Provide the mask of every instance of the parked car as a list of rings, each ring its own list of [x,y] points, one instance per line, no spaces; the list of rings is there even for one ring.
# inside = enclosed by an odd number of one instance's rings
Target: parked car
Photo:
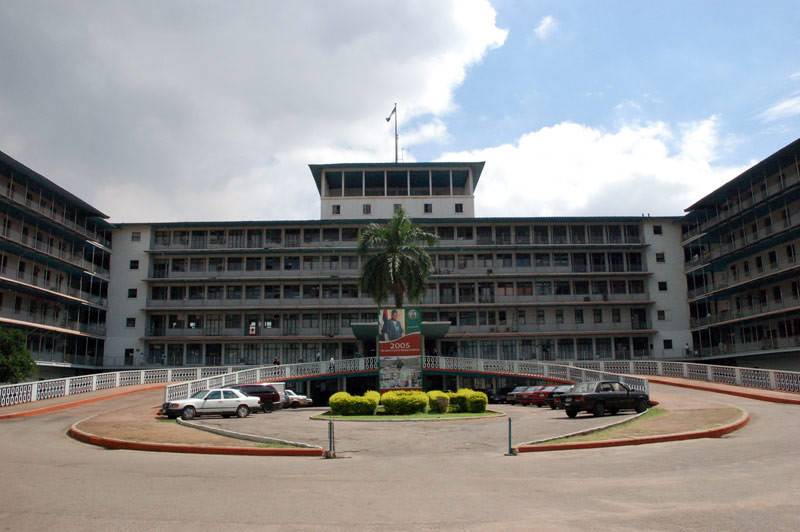
[[[560,385],[551,393],[547,401],[548,406],[552,409],[556,409],[563,408],[562,398],[564,394],[569,392],[573,389],[573,385]]]
[[[540,385],[538,386],[529,386],[523,391],[518,394],[517,399],[519,404],[524,406],[528,406],[532,404],[534,394],[545,387]]]
[[[313,400],[305,395],[301,395],[297,394],[292,390],[287,389],[284,392],[283,408],[297,408],[306,406],[310,406],[313,404]]]
[[[224,417],[235,415],[241,418],[246,417],[250,414],[251,410],[260,409],[259,398],[247,396],[239,390],[229,389],[211,389],[197,392],[188,399],[168,401],[162,405],[161,413],[171,419],[175,419],[179,416],[186,421],[200,415],[213,414],[220,414]]]
[[[513,405],[518,403],[518,398],[521,393],[527,390],[528,386],[520,386],[513,388],[513,390],[507,393],[506,398],[506,402]]]
[[[495,391],[490,398],[491,403],[501,404],[507,402],[507,395],[515,388],[511,387],[502,387]]]
[[[596,416],[603,416],[607,411],[613,415],[623,409],[633,409],[638,413],[644,412],[650,406],[649,397],[646,393],[633,390],[624,384],[616,381],[590,381],[576,384],[570,392],[563,395],[562,399],[567,416],[571,418],[576,417],[579,412],[584,411],[592,413]]]
[[[526,403],[530,405],[534,405],[538,407],[546,406],[548,400],[557,387],[558,386],[544,386],[536,390],[526,396]]]
[[[261,408],[265,412],[271,412],[282,407],[282,397],[276,388],[269,384],[241,384],[227,387],[238,390],[249,396],[258,397]]]

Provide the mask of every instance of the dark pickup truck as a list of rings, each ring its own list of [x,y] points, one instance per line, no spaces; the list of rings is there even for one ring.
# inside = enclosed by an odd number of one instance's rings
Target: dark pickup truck
[[[614,381],[591,381],[576,384],[570,392],[560,397],[568,417],[575,418],[579,412],[586,411],[598,416],[603,416],[607,411],[613,415],[624,409],[632,409],[639,413],[643,412],[649,408],[650,404],[648,394],[634,390],[622,383]]]

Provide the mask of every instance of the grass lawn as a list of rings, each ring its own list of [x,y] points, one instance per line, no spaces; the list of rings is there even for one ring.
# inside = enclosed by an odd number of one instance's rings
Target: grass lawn
[[[590,442],[616,439],[637,425],[668,414],[669,412],[660,407],[653,407],[640,416],[611,427],[586,434],[564,437],[546,441],[540,443],[543,445],[548,445],[556,443]]]
[[[277,442],[262,442],[256,444],[257,447],[262,448],[294,448],[301,449],[306,447],[297,446],[285,443]]]
[[[481,418],[505,416],[505,414],[498,412],[488,410],[483,413],[449,413],[445,414],[435,413],[420,413],[405,415],[387,415],[383,414],[371,415],[366,415],[344,416],[330,414],[330,411],[310,417],[311,419],[318,420],[360,421],[372,422],[393,421],[440,421]]]

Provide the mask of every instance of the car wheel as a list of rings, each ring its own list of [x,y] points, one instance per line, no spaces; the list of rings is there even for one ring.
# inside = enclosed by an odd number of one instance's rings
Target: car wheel
[[[599,417],[600,417],[604,416],[605,412],[605,407],[603,403],[599,402],[597,403],[596,403],[594,408],[593,411],[594,416]]]
[[[294,409],[298,408],[300,406],[298,402],[294,402],[291,404],[291,408]]]
[[[250,412],[249,408],[245,405],[240,405],[236,410],[236,416],[240,418],[244,418],[248,416]]]
[[[538,403],[536,404],[537,408],[541,408],[543,405],[544,404]]]
[[[190,420],[195,418],[197,414],[196,410],[195,408],[191,406],[187,406],[182,410],[181,417],[184,420]]]
[[[639,413],[645,412],[649,407],[648,401],[644,400],[646,399],[642,399],[637,402],[635,409],[636,412]]]
[[[273,406],[270,404],[265,404],[261,406],[264,413],[271,413],[273,410]]]
[[[551,409],[552,410],[556,410],[556,405],[554,404],[550,404],[552,405],[549,405]]]
[[[578,412],[577,410],[572,409],[568,409],[567,408],[566,413],[569,418],[574,418],[577,416]]]

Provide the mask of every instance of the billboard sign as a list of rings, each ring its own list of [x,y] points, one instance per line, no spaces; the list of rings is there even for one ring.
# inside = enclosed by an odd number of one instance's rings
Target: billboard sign
[[[422,359],[421,312],[417,309],[389,308],[380,310],[378,318],[379,329],[378,350],[380,365],[380,387],[382,391],[394,389],[417,389],[422,387]]]

